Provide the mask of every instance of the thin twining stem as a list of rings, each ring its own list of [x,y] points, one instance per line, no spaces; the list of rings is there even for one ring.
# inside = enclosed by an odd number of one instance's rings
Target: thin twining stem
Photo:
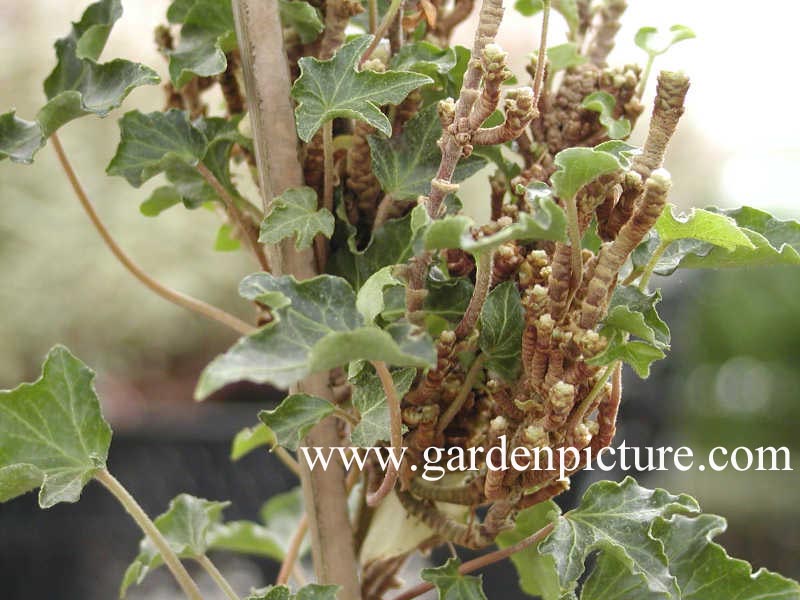
[[[93,476],[100,483],[118,500],[159,552],[164,561],[189,600],[203,600],[199,589],[183,565],[170,547],[167,541],[152,521],[123,485],[106,470],[102,469]]]
[[[148,274],[123,251],[99,217],[74,171],[65,153],[58,137],[54,132],[50,139],[59,161],[79,201],[90,220],[112,253],[123,266],[138,280],[153,292],[170,302],[225,325],[241,334],[248,334],[254,332],[256,328],[221,309],[170,288],[155,280]]]
[[[392,451],[402,448],[402,425],[401,402],[394,384],[392,376],[384,361],[371,361],[374,367],[383,387],[387,400],[390,418],[390,443]],[[367,504],[372,507],[376,506],[391,492],[397,479],[398,474],[391,460],[383,481],[376,492],[367,496]]]
[[[459,573],[463,575],[500,561],[539,542],[549,535],[554,528],[554,524],[550,523],[530,536],[514,544],[503,549],[497,550],[464,563],[459,568]],[[391,600],[411,600],[431,590],[435,587],[432,583],[425,582],[413,587]]]
[[[298,557],[302,543],[308,529],[308,519],[307,514],[304,514],[299,523],[289,543],[289,545],[276,580],[276,585],[284,585],[288,582],[290,574],[292,573]]]
[[[299,465],[296,459],[286,450],[280,446],[275,446],[271,451],[290,471],[298,477],[300,477],[301,473]]]
[[[458,324],[455,330],[456,338],[460,340],[466,337],[473,332],[490,289],[492,280],[493,262],[494,252],[491,250],[480,252],[476,258],[476,265],[475,286],[468,306],[461,320]]]
[[[486,354],[480,354],[473,362],[465,377],[464,382],[456,397],[439,420],[437,426],[437,433],[441,434],[457,415],[466,401],[480,374],[486,357]]]
[[[533,84],[534,98],[533,104],[534,110],[538,110],[539,101],[541,97],[543,85],[546,61],[547,41],[551,3],[551,0],[544,0],[543,5],[543,14],[539,50],[534,80]]]
[[[209,575],[229,600],[240,600],[238,595],[224,576],[214,564],[206,555],[202,555],[196,560]]]
[[[235,223],[262,269],[268,272],[270,268],[263,246],[259,243],[257,231],[251,222],[247,221],[237,205],[234,199],[217,178],[202,162],[198,162],[196,167],[198,171],[222,200],[228,213]]]
[[[402,0],[392,0],[392,1],[378,28],[374,33],[373,39],[362,56],[359,65],[363,65],[369,58],[385,35],[391,25],[402,5]]]

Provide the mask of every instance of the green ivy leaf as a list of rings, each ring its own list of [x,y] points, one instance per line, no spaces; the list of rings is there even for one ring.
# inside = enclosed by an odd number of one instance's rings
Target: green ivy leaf
[[[552,556],[540,554],[535,544],[519,552],[512,554],[510,558],[518,573],[520,588],[528,595],[539,596],[544,600],[558,600],[562,597],[557,574]],[[550,523],[555,521],[560,513],[558,505],[551,500],[524,509],[516,516],[514,528],[503,532],[497,536],[496,541],[499,548],[506,548],[532,535]]]
[[[420,41],[402,46],[392,58],[390,64],[392,70],[413,72],[428,76],[441,87],[445,87],[447,76],[459,61],[454,48],[441,48],[427,41]]]
[[[62,346],[55,346],[48,354],[43,365],[41,377],[32,383],[24,383],[12,390],[0,391],[0,502],[4,502],[39,487],[39,506],[46,509],[60,502],[75,502],[79,499],[82,489],[97,472],[105,467],[112,431],[101,414],[99,401],[93,386],[94,372]]]
[[[299,62],[301,74],[292,87],[292,95],[298,103],[296,111],[298,136],[307,143],[324,123],[338,117],[358,119],[367,122],[386,135],[391,135],[391,125],[388,119],[380,110],[381,104],[401,102],[412,90],[432,82],[429,77],[415,73],[391,71],[383,73],[357,70],[357,64],[371,40],[371,36],[366,35],[356,37],[341,46],[332,59],[324,61],[311,57],[302,57]]]
[[[227,64],[225,54],[236,48],[235,28],[230,0],[195,0],[191,6],[181,17],[182,24],[180,39],[176,48],[168,52],[170,78],[176,87],[180,88],[196,76],[205,77],[216,75],[225,71]]]
[[[660,35],[656,27],[643,27],[638,30],[634,37],[635,44],[647,53],[650,57],[654,57],[663,54],[678,42],[696,37],[695,33],[687,26],[677,24],[672,26],[667,34]]]
[[[266,216],[261,225],[261,233],[259,239],[261,243],[275,244],[289,237],[296,236],[296,249],[301,250],[311,247],[316,235],[321,234],[327,238],[332,237],[335,222],[333,216],[327,208],[318,208],[318,200],[316,191],[312,188],[304,186],[290,189],[273,199],[270,211]]]
[[[441,158],[441,153],[436,143],[442,132],[435,104],[424,108],[404,126],[402,135],[396,138],[387,139],[374,135],[368,138],[375,175],[378,179],[384,192],[395,200],[409,200],[428,193],[432,179],[436,174]],[[474,155],[459,162],[453,176],[453,181],[458,183],[474,174],[486,165],[486,159]]]
[[[214,524],[209,531],[208,536],[209,549],[220,550],[255,556],[264,556],[281,562],[288,551],[289,542],[296,531],[304,513],[302,490],[298,487],[292,490],[272,496],[261,508],[259,512],[260,523],[249,521],[232,521]],[[305,539],[300,551],[301,556],[310,549],[310,545]]]
[[[211,527],[220,521],[222,512],[229,502],[219,502],[202,499],[186,494],[181,494],[170,501],[168,510],[155,519],[154,523],[167,541],[171,549],[181,558],[198,558],[206,554],[209,547],[208,536]],[[124,574],[120,589],[120,597],[124,597],[130,585],[140,585],[152,570],[163,564],[163,558],[149,538],[145,537],[140,542],[139,553]]]
[[[691,514],[700,511],[696,501],[687,495],[675,496],[663,490],[651,490],[641,487],[628,476],[621,484],[605,481],[595,483],[586,491],[578,507],[559,519],[552,533],[538,548],[541,553],[553,557],[563,593],[573,592],[585,568],[584,563],[589,554],[596,551],[613,554],[630,572],[644,576],[648,590],[678,597],[679,591],[675,579],[669,572],[666,555],[660,542],[650,535],[651,523],[658,517],[669,517],[675,514]]]
[[[578,46],[575,43],[569,42],[548,48],[546,53],[549,66],[549,71],[550,76],[555,73],[562,70],[566,70],[574,66],[578,66],[586,63],[588,59],[580,53]]]
[[[729,557],[721,546],[711,540],[726,529],[725,519],[714,515],[703,514],[695,518],[676,515],[669,519],[657,518],[651,527],[651,535],[663,544],[671,572],[676,578],[680,591],[674,600],[761,600],[791,598],[800,598],[800,587],[798,583],[763,569],[753,574],[750,565],[745,561]],[[605,554],[598,560],[597,565],[583,587],[581,600],[662,600],[666,596],[648,590],[645,579],[640,575],[631,573],[613,555]]]
[[[255,426],[244,428],[236,434],[232,442],[230,456],[231,460],[236,461],[258,448],[264,446],[272,446],[276,444],[276,438],[274,432],[262,423]]]
[[[259,413],[259,419],[273,432],[278,444],[291,450],[296,450],[298,445],[312,427],[337,410],[329,400],[301,393],[290,395],[283,400],[278,407],[272,410],[264,410]]]
[[[437,322],[443,321],[446,325],[457,323],[462,317],[473,294],[474,286],[467,278],[459,278],[439,280],[429,277],[426,286],[427,294],[424,301],[423,308],[426,315],[426,320]],[[392,321],[402,317],[405,313],[405,286],[391,286],[384,291],[384,299],[385,307],[380,316],[387,321]]]
[[[564,241],[566,234],[566,217],[563,210],[552,199],[552,195],[536,194],[529,197],[533,213],[521,212],[517,221],[494,234],[475,240],[470,231],[476,225],[472,219],[463,215],[450,216],[433,222],[426,228],[424,242],[427,250],[453,248],[460,248],[473,254],[489,251],[507,242],[514,240],[524,241],[541,240]]]
[[[389,441],[390,425],[390,418],[387,400],[381,381],[372,369],[365,368],[353,378],[349,379],[352,385],[352,400],[353,404],[360,414],[360,420],[357,426],[351,430],[351,443],[359,447],[369,447],[376,446],[379,441]],[[416,375],[417,370],[410,367],[392,371],[392,376],[395,388],[400,399],[408,393]]]
[[[297,593],[293,594],[287,586],[272,586],[254,592],[245,600],[335,600],[340,586],[334,585],[309,584],[299,589]]]
[[[223,223],[218,230],[214,245],[214,250],[221,252],[237,251],[241,246],[240,240],[234,237],[234,227],[229,223]]]
[[[487,600],[482,587],[482,576],[463,575],[458,572],[460,561],[455,558],[450,558],[445,564],[439,567],[422,569],[421,578],[435,585],[438,593],[439,600]]]
[[[370,276],[359,290],[356,299],[356,306],[359,312],[367,323],[374,323],[376,317],[382,313],[385,307],[384,294],[384,288],[391,286],[402,285],[401,281],[394,276],[395,265],[390,265],[380,269]]]
[[[486,368],[498,374],[505,382],[513,382],[519,374],[522,337],[524,326],[524,314],[518,290],[514,282],[504,282],[493,289],[488,295],[480,313],[479,320],[480,331],[478,344],[486,359]]]
[[[626,118],[615,119],[613,115],[616,104],[616,99],[609,93],[601,91],[588,94],[580,105],[584,108],[598,113],[600,123],[606,128],[608,135],[611,139],[621,139],[627,137],[631,131],[631,126],[630,121]]]
[[[553,0],[552,5],[552,9],[558,12],[563,16],[569,27],[570,31],[575,31],[579,23],[579,18],[577,4],[575,0]],[[543,10],[544,4],[542,0],[516,0],[514,7],[521,15],[529,17],[534,16]]]
[[[558,169],[551,177],[551,181],[555,195],[564,200],[574,198],[580,189],[602,175],[614,172],[624,168],[619,158],[610,152],[597,148],[576,147],[563,150],[554,157],[554,162]]]
[[[655,229],[662,243],[667,244],[683,239],[692,239],[722,247],[730,252],[740,246],[751,249],[756,248],[753,244],[733,219],[721,214],[695,208],[687,215],[681,215],[676,218],[671,209],[663,211],[656,224]]]
[[[79,21],[73,24],[70,33],[55,43],[57,64],[43,84],[48,101],[39,111],[34,121],[27,121],[16,117],[14,111],[0,115],[0,160],[8,156],[14,162],[31,163],[36,152],[44,145],[47,138],[59,128],[74,119],[91,114],[103,117],[119,106],[127,95],[137,86],[157,84],[160,80],[156,72],[143,65],[120,59],[101,64],[96,62],[104,46],[113,25],[123,12],[119,0],[102,0],[87,7]]]
[[[319,35],[324,29],[324,24],[319,14],[318,10],[305,1],[301,0],[279,0],[279,7],[281,20],[284,27],[291,27],[298,35],[302,44],[308,44],[316,40]]]
[[[182,197],[176,188],[172,186],[160,186],[154,190],[148,198],[140,206],[140,211],[142,215],[149,217],[155,217],[174,205],[181,203]]]
[[[275,320],[258,331],[242,338],[227,352],[208,365],[201,376],[195,394],[201,399],[227,384],[243,380],[288,387],[310,373],[341,366],[358,359],[381,360],[395,366],[431,366],[435,361],[435,351],[430,336],[404,322],[394,323],[384,329],[366,324],[357,309],[353,290],[344,279],[329,275],[323,275],[300,282],[289,276],[275,277],[265,273],[257,273],[244,279],[240,287],[241,296],[271,307]]]

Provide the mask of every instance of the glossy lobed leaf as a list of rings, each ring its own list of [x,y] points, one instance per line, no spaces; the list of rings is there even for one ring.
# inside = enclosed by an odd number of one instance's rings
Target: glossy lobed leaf
[[[135,87],[159,83],[159,78],[155,71],[143,65],[120,59],[101,64],[96,62],[104,46],[113,25],[123,12],[119,0],[102,0],[87,7],[79,21],[72,24],[70,34],[55,43],[57,64],[43,84],[48,101],[38,112],[33,122],[20,119],[13,111],[0,115],[0,160],[9,157],[13,162],[29,163],[51,134],[71,120],[91,114],[103,117],[118,106]]]
[[[299,589],[295,595],[287,586],[272,586],[259,590],[254,591],[246,600],[335,600],[340,586],[334,585],[308,584]]]
[[[514,282],[504,282],[493,289],[488,295],[480,313],[479,320],[480,331],[478,344],[486,359],[485,365],[489,370],[498,374],[505,382],[514,382],[519,373],[522,338],[524,327],[524,313],[518,290]]]
[[[657,28],[653,27],[641,27],[634,36],[634,43],[652,57],[660,55],[664,53],[675,44],[681,41],[694,38],[696,37],[695,33],[687,26],[676,24],[670,28],[668,33],[660,34]]]
[[[292,95],[297,102],[296,113],[298,136],[307,143],[324,123],[338,117],[358,119],[368,123],[386,135],[391,135],[391,125],[388,119],[380,110],[381,105],[389,103],[396,104],[402,101],[410,91],[433,81],[429,77],[415,73],[394,71],[379,73],[371,71],[357,71],[357,64],[371,40],[371,36],[366,35],[356,37],[344,44],[330,60],[322,61],[312,57],[302,57],[299,62],[301,74],[292,87]]]
[[[586,491],[578,507],[559,519],[552,533],[539,547],[540,553],[553,556],[563,594],[573,592],[585,569],[584,562],[593,551],[612,554],[632,573],[644,576],[648,590],[677,597],[679,590],[674,576],[669,572],[666,555],[660,542],[650,535],[651,524],[658,517],[669,517],[676,514],[692,514],[699,511],[698,505],[691,497],[684,495],[677,496],[660,489],[652,490],[640,486],[629,476],[620,484],[609,481],[596,482]]]
[[[563,200],[574,198],[579,190],[602,175],[612,173],[624,168],[618,157],[610,152],[597,148],[576,147],[563,150],[554,157],[554,162],[558,169],[550,178],[555,195]]]
[[[277,443],[274,432],[262,423],[252,427],[248,427],[241,430],[237,433],[232,441],[230,455],[231,460],[236,461],[259,447],[268,446],[272,446]]]
[[[281,562],[288,551],[291,538],[296,531],[304,514],[304,506],[301,488],[297,487],[287,492],[274,495],[262,506],[259,512],[260,523],[249,521],[232,521],[212,525],[208,535],[209,549],[222,550],[255,556],[264,556]],[[300,557],[311,548],[306,539],[300,548]]]
[[[314,396],[302,393],[297,393],[286,397],[276,409],[259,411],[259,418],[273,433],[278,444],[291,450],[296,450],[310,429],[324,418],[335,412],[336,408],[330,401]]]
[[[627,137],[631,131],[631,126],[630,121],[626,118],[614,118],[614,111],[616,104],[616,99],[609,93],[602,91],[592,93],[585,97],[581,104],[583,108],[599,113],[599,122],[606,128],[609,138],[614,139],[619,139]]]
[[[458,572],[460,561],[455,558],[450,558],[443,566],[423,569],[421,573],[422,579],[435,585],[439,600],[487,600],[482,587],[482,576],[463,575]]]
[[[181,494],[170,501],[168,509],[154,520],[154,524],[164,537],[175,554],[182,558],[200,558],[209,550],[208,535],[211,527],[220,521],[224,509],[230,503],[205,500],[186,494]],[[152,570],[163,564],[163,558],[147,536],[140,541],[138,555],[127,569],[120,587],[120,597],[124,597],[132,584],[140,585]]]
[[[360,422],[351,430],[351,442],[357,447],[369,447],[376,446],[379,441],[390,441],[390,416],[385,393],[381,381],[372,369],[365,368],[360,373],[350,380],[352,387],[352,401],[355,408],[360,412]],[[392,377],[397,394],[401,398],[407,394],[416,376],[416,369],[410,368],[405,368],[392,371]]]
[[[431,105],[424,108],[404,126],[403,132],[399,137],[388,139],[375,135],[368,137],[375,175],[378,179],[385,194],[389,195],[395,200],[411,200],[430,191],[431,180],[435,177],[441,158],[441,153],[436,142],[441,135],[441,126],[437,113],[437,105]],[[460,182],[474,174],[486,165],[486,160],[474,155],[459,162],[453,176],[453,182]]]
[[[60,502],[76,502],[83,488],[96,472],[104,468],[111,439],[111,429],[102,416],[99,401],[93,386],[94,372],[62,346],[55,346],[46,357],[40,378],[32,383],[24,383],[12,390],[0,391],[0,503],[40,487],[38,502],[41,508],[48,508]]]
[[[473,254],[490,251],[503,244],[513,240],[524,241],[541,240],[564,241],[566,234],[566,217],[563,210],[553,201],[551,196],[541,194],[530,198],[533,213],[520,212],[517,221],[493,234],[475,240],[470,230],[476,225],[472,219],[463,215],[450,216],[433,222],[426,228],[424,242],[427,250],[453,248],[460,248]]]
[[[279,7],[281,20],[284,27],[291,27],[297,34],[303,44],[308,44],[314,41],[324,29],[324,24],[317,9],[307,2],[303,0],[279,0]]]
[[[366,324],[356,308],[356,298],[352,288],[344,279],[325,274],[299,283],[291,276],[275,277],[265,273],[257,273],[244,279],[240,287],[240,295],[271,308],[274,320],[256,332],[242,338],[227,352],[208,365],[201,376],[195,394],[200,399],[229,383],[243,380],[288,387],[310,373],[329,369],[359,359],[382,360],[393,366],[427,366],[435,362],[435,353],[430,336],[404,322],[393,323],[385,329]]]
[[[753,573],[750,565],[745,561],[729,557],[721,546],[712,539],[725,530],[725,520],[715,515],[702,514],[694,518],[676,515],[668,519],[657,518],[651,528],[651,535],[663,544],[670,571],[676,578],[680,591],[674,600],[779,600],[800,598],[800,585],[796,582],[763,569]],[[645,579],[640,575],[631,573],[613,555],[605,554],[599,559],[595,568],[583,587],[580,600],[662,600],[666,595],[648,590]]]
[[[320,234],[327,238],[332,236],[335,224],[333,215],[325,208],[318,208],[318,200],[316,191],[312,188],[305,186],[297,188],[291,188],[273,199],[270,210],[261,224],[261,230],[259,241],[263,243],[275,244],[286,238],[296,236],[295,245],[299,251],[311,247],[316,235]]]
[[[558,600],[562,597],[553,556],[541,554],[535,544],[511,555],[510,559],[514,565],[518,574],[520,587],[526,594],[540,597],[544,600]],[[497,536],[496,541],[499,548],[506,548],[530,536],[557,519],[560,512],[559,506],[551,500],[524,509],[517,515],[513,529],[502,532]]]
[[[224,72],[227,66],[226,53],[236,48],[235,28],[230,0],[195,0],[190,7],[180,7],[185,11],[181,16],[182,25],[179,43],[174,50],[168,51],[170,77],[176,88],[181,88],[195,77],[208,77]]]

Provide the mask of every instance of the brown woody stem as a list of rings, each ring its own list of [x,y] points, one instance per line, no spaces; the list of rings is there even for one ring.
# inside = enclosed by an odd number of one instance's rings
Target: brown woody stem
[[[281,565],[279,573],[276,579],[276,585],[283,585],[287,584],[290,574],[292,573],[298,557],[303,540],[308,530],[308,519],[307,514],[304,514],[297,526],[297,528],[291,538],[283,561]]]
[[[59,137],[54,132],[50,139],[59,161],[81,205],[101,237],[118,261],[138,280],[153,292],[172,303],[225,325],[241,334],[245,335],[256,331],[254,327],[223,310],[172,289],[155,280],[127,255],[117,243],[98,215],[71,165],[61,144]]]
[[[474,329],[480,315],[481,310],[488,295],[492,279],[493,261],[494,251],[486,251],[480,253],[476,258],[476,278],[474,290],[468,306],[461,320],[455,330],[456,338],[460,340],[468,336]]]
[[[387,400],[390,418],[390,442],[392,451],[402,447],[402,424],[401,401],[398,394],[391,374],[385,362],[381,361],[372,361],[371,363],[374,367],[383,387]],[[398,475],[391,460],[383,481],[376,493],[367,496],[367,504],[371,507],[377,506],[392,490],[397,479]]]

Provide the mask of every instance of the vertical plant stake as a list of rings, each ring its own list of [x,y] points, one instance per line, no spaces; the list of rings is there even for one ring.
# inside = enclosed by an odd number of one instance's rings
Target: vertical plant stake
[[[693,497],[640,487],[634,480],[595,482],[574,509],[562,512],[553,500],[570,486],[567,478],[613,442],[622,394],[621,371],[626,364],[644,379],[669,349],[670,331],[658,315],[651,277],[681,269],[800,263],[800,223],[780,222],[752,208],[698,210],[677,216],[668,202],[672,178],[663,167],[667,148],[683,113],[690,80],[680,72],[659,72],[645,144],[639,149],[625,142],[645,109],[641,102],[656,57],[694,33],[678,25],[662,43],[653,27],[639,29],[635,42],[648,53],[645,68],[607,64],[626,4],[621,0],[519,0],[517,18],[542,16],[527,75],[513,73],[496,37],[505,12],[502,0],[365,0],[174,0],[156,37],[166,73],[164,109],[121,114],[119,144],[105,171],[138,188],[155,177],[162,183],[140,205],[144,215],[211,206],[221,218],[217,247],[246,251],[256,272],[244,275],[237,294],[259,310],[253,323],[159,283],[125,253],[101,219],[70,161],[59,131],[75,118],[110,115],[139,86],[160,83],[155,69],[122,59],[99,62],[106,40],[123,11],[119,0],[99,0],[56,43],[56,66],[44,82],[45,104],[27,120],[12,111],[0,115],[0,158],[27,164],[50,142],[70,186],[94,227],[123,267],[154,293],[242,336],[201,373],[195,394],[198,401],[231,383],[247,381],[287,390],[287,397],[233,439],[232,458],[269,446],[299,480],[297,489],[266,501],[259,521],[224,521],[226,503],[180,494],[152,521],[106,466],[112,436],[93,387],[94,373],[61,345],[50,350],[38,380],[0,393],[0,500],[6,501],[38,488],[41,508],[76,501],[92,479],[110,491],[144,533],[139,549],[122,580],[120,595],[165,564],[188,599],[204,597],[184,563],[197,563],[229,600],[408,600],[436,588],[441,599],[486,599],[480,576],[468,574],[501,559],[515,562],[523,591],[546,600],[637,598],[712,600],[800,599],[798,583],[731,557],[712,539],[726,527],[723,518],[702,513]],[[428,447],[484,453],[503,440],[509,451],[574,448],[581,459],[536,470],[495,470],[480,457],[477,471],[455,473],[445,460],[429,465]],[[281,562],[277,584],[241,595],[207,556],[224,550]],[[404,589],[397,575],[412,553],[441,545],[489,550],[465,563],[453,557]],[[490,165],[489,222],[477,223],[463,212],[459,192]],[[307,465],[302,448],[350,448],[323,469]],[[451,33],[477,10],[472,48],[451,44]],[[560,17],[568,24],[567,40],[552,44],[549,23]],[[248,197],[242,179],[249,172],[261,198]],[[431,465],[447,475],[438,482],[421,475]],[[385,460],[402,447],[407,450],[402,461]],[[310,549],[313,575],[301,563]],[[209,101],[217,87],[224,104]]]

